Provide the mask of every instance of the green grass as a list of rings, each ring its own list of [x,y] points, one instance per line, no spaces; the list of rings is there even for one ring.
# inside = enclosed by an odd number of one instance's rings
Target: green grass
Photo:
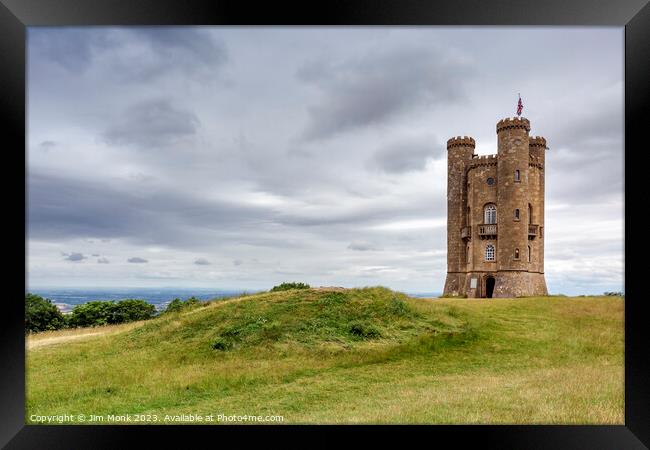
[[[161,418],[168,414],[282,415],[285,423],[559,423],[622,424],[624,407],[623,365],[623,300],[619,297],[558,297],[480,300],[464,299],[415,299],[380,287],[339,291],[311,289],[281,291],[216,302],[202,308],[168,315],[114,332],[34,347],[27,352],[26,421],[31,424],[30,415],[154,414]]]

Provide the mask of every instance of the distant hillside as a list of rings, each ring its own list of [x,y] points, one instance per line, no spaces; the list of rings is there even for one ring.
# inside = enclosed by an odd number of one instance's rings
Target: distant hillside
[[[112,327],[44,333],[28,337],[27,380],[27,422],[38,422],[37,416],[61,414],[95,414],[106,418],[113,414],[154,414],[162,424],[166,415],[198,414],[253,415],[282,415],[287,423],[623,423],[623,299],[616,297],[494,299],[490,300],[417,299],[383,288],[358,289],[304,289],[259,294],[222,301],[138,323]]]

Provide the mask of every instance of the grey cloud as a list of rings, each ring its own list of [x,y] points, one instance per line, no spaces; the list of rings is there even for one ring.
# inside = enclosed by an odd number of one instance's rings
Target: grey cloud
[[[415,171],[421,171],[425,169],[427,161],[443,154],[441,145],[432,140],[415,141],[396,142],[388,145],[380,149],[373,155],[369,161],[369,166],[388,173],[401,173]]]
[[[430,216],[429,212],[432,205],[444,206],[445,194],[437,191],[409,199],[398,199],[394,201],[369,201],[365,206],[352,209],[332,209],[322,208],[311,214],[305,213],[301,214],[297,211],[280,212],[276,217],[276,221],[285,225],[304,227],[317,227],[340,226],[344,227],[365,225],[369,226],[397,220],[414,219],[422,218],[424,210],[426,218],[438,218]],[[439,215],[445,212],[440,208]]]
[[[322,94],[322,102],[309,108],[311,121],[303,136],[307,140],[326,138],[339,133],[370,125],[382,123],[399,113],[424,106],[439,108],[446,104],[457,101],[464,96],[465,83],[471,76],[470,66],[432,47],[424,47],[369,53],[359,57],[331,63],[318,62],[305,65],[297,74],[298,79],[316,86]]]
[[[211,264],[208,260],[203,258],[198,258],[200,259],[196,259],[194,262],[195,265],[209,265]]]
[[[133,257],[126,260],[130,263],[147,263],[148,261],[149,260],[139,257]]]
[[[94,64],[102,64],[106,75],[123,81],[148,82],[171,72],[182,71],[187,77],[200,69],[216,72],[228,59],[228,53],[224,42],[205,30],[187,27],[157,27],[133,27],[117,29],[77,28],[69,28],[59,29],[55,32],[47,28],[33,28],[29,29],[30,49],[40,58],[54,62],[72,73],[82,73]],[[132,51],[136,47],[141,51]]]
[[[97,254],[92,254],[91,256],[95,257],[99,257],[101,255]]]
[[[238,266],[242,264],[243,262],[240,260],[237,259],[233,261],[233,265]]]
[[[134,35],[147,41],[154,51],[180,65],[184,63],[202,64],[212,66],[224,63],[228,58],[227,52],[224,42],[214,39],[210,33],[200,29],[185,27],[157,27],[150,27],[138,28],[131,30]]]
[[[255,228],[258,224],[268,222],[272,216],[270,208],[240,205],[236,202],[210,201],[175,190],[162,189],[146,194],[133,189],[126,183],[117,187],[112,183],[102,183],[44,174],[32,170],[28,175],[28,231],[30,239],[50,239],[73,238],[91,236],[102,239],[123,238],[143,244],[187,245],[193,247],[202,247],[212,233],[228,233],[237,230],[243,235],[248,226]],[[252,242],[263,238],[252,232],[245,240]],[[279,236],[276,241],[283,240]]]
[[[104,138],[109,144],[118,145],[132,145],[154,151],[158,148],[171,146],[196,133],[199,120],[193,113],[174,107],[168,99],[156,99],[139,103],[127,109],[121,116],[119,120],[108,128],[104,134]]]
[[[54,147],[58,144],[54,141],[47,140],[40,143],[39,146],[42,150],[47,152],[54,148]]]
[[[127,57],[118,58],[113,65],[116,70],[115,75],[121,80],[142,83],[151,82],[163,76],[176,72],[181,72],[183,77],[190,78],[201,75],[206,80],[214,79],[228,60],[228,53],[225,43],[205,30],[187,27],[156,27],[131,28],[121,37],[123,41],[140,43],[149,50],[144,58]]]
[[[54,62],[70,72],[78,72],[86,70],[90,65],[96,51],[106,47],[111,43],[106,32],[94,29],[80,28],[61,28],[54,32],[49,28],[34,27],[28,30],[29,48],[41,58]]]
[[[97,263],[102,264],[109,264],[110,262],[107,258],[103,257],[97,260]]]
[[[357,251],[379,251],[383,249],[367,242],[357,241],[349,244],[348,249],[354,250]]]
[[[74,261],[74,262],[83,260],[84,259],[88,259],[81,253],[71,253],[64,258],[64,259],[70,261]]]

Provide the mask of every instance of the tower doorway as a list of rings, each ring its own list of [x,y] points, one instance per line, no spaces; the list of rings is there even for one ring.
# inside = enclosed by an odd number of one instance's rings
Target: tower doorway
[[[490,276],[486,278],[486,283],[485,281],[486,286],[485,297],[488,298],[492,298],[495,284],[495,280],[494,277]]]

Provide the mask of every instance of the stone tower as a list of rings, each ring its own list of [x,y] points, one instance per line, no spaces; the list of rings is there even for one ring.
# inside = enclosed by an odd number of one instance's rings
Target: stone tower
[[[479,156],[474,154],[475,140],[468,136],[451,138],[447,141],[448,165],[447,276],[443,294],[473,297],[512,297],[534,295],[548,295],[544,275],[544,171],[546,140],[541,137],[529,137],[530,123],[527,118],[507,118],[498,122],[496,129],[498,140],[498,154]]]

